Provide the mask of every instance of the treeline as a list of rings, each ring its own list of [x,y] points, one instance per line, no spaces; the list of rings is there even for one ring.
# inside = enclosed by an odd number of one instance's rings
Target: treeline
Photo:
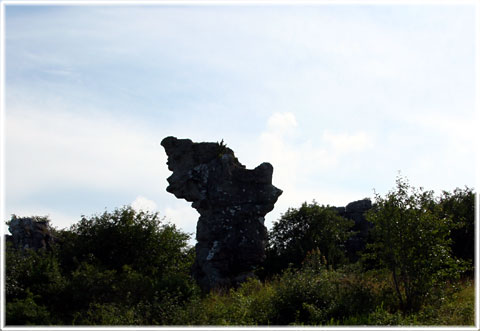
[[[154,213],[138,212],[128,207],[82,219],[67,230],[52,230],[55,242],[52,248],[37,251],[17,249],[7,242],[5,284],[7,325],[319,325],[473,325],[474,315],[474,216],[475,194],[472,188],[457,189],[435,197],[433,192],[411,187],[406,179],[399,177],[393,190],[383,196],[376,194],[372,208],[364,215],[371,226],[363,251],[358,251],[355,259],[350,259],[345,249],[348,241],[355,234],[352,221],[339,216],[337,209],[312,202],[288,210],[274,225],[269,234],[265,263],[256,270],[257,279],[251,279],[236,289],[202,293],[190,275],[195,253],[187,244],[189,236]]]

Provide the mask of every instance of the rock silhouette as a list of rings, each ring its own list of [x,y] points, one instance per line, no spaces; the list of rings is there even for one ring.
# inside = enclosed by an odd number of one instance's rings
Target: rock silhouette
[[[372,207],[372,201],[368,198],[364,198],[366,199],[351,202],[345,207],[338,207],[336,208],[340,216],[341,216],[354,221],[355,223],[351,230],[357,233],[349,239],[346,244],[347,254],[351,262],[354,262],[358,260],[357,252],[364,250],[366,245],[368,235],[368,231],[372,228],[372,224],[366,220],[365,213],[369,211]]]
[[[50,249],[54,241],[53,237],[50,230],[49,223],[46,219],[34,217],[19,217],[13,216],[9,223],[9,230],[12,235],[6,237],[7,241],[12,242],[15,248],[22,249],[32,249],[36,250],[43,249]]]
[[[167,191],[182,199],[192,202],[192,206],[201,214],[197,224],[196,239],[196,258],[193,269],[193,274],[201,288],[205,291],[235,286],[252,276],[254,269],[265,259],[265,245],[267,238],[267,230],[264,224],[264,216],[273,209],[274,205],[282,191],[271,184],[273,169],[270,163],[263,163],[251,171],[240,163],[232,150],[222,143],[195,143],[188,139],[178,139],[174,137],[166,137],[161,143],[168,156],[168,167],[173,173],[167,180],[169,184]]]

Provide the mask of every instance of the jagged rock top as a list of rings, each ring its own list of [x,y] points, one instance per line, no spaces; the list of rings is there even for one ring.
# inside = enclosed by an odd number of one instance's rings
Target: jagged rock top
[[[251,171],[240,163],[232,150],[222,143],[213,143],[207,142],[195,143],[188,139],[178,139],[174,137],[166,137],[161,143],[168,156],[168,168],[174,173],[167,179],[169,184],[167,191],[174,194],[178,198],[182,198],[193,203],[193,207],[198,209],[200,201],[207,200],[220,206],[246,204],[250,203],[271,204],[271,208],[267,208],[266,213],[273,209],[273,205],[281,194],[282,191],[271,185],[273,169],[270,163],[263,163]]]
[[[345,209],[347,213],[354,212],[364,212],[372,208],[372,203],[370,199],[369,198],[365,198],[365,199],[360,200],[349,203],[345,208]]]

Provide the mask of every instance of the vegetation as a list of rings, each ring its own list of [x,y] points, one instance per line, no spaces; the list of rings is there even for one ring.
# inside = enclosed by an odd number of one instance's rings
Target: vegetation
[[[159,217],[157,213],[136,212],[130,206],[90,217],[84,217],[69,229],[53,232],[57,239],[51,250],[19,250],[7,244],[5,281],[6,325],[474,325],[473,251],[474,247],[474,206],[475,194],[471,188],[459,189],[434,197],[433,192],[411,187],[405,179],[398,177],[395,188],[384,196],[376,194],[374,204],[365,217],[372,224],[367,247],[357,262],[349,262],[345,254],[345,243],[352,234],[352,222],[339,216],[334,208],[313,203],[290,209],[275,223],[270,233],[265,264],[258,271],[259,279],[250,279],[238,288],[225,292],[202,293],[189,274],[194,258],[194,249],[187,245],[189,236]]]
[[[189,275],[190,267],[194,260],[193,250],[187,246],[188,235],[180,231],[173,225],[163,223],[156,214],[135,211],[128,206],[113,212],[82,219],[68,230],[56,231],[58,245],[51,251],[20,251],[8,246],[6,254],[6,279],[7,323],[15,325],[22,324],[64,324],[68,325],[125,324],[165,324],[173,308],[195,296],[198,289]]]
[[[435,202],[433,191],[427,191],[411,188],[406,180],[400,177],[396,181],[396,190],[389,192],[384,198],[376,194],[376,205],[367,213],[367,220],[374,224],[372,231],[373,241],[368,247],[372,253],[365,255],[377,261],[379,265],[385,267],[391,272],[394,288],[402,310],[418,310],[427,298],[429,293],[436,287],[443,286],[445,282],[459,276],[460,265],[452,256],[449,236],[454,224],[448,213],[442,213],[441,204]]]
[[[266,268],[270,275],[277,273],[285,269],[290,265],[298,268],[308,252],[314,249],[319,249],[325,259],[325,264],[334,267],[344,264],[346,260],[345,244],[347,240],[353,233],[348,230],[353,227],[354,222],[339,216],[336,210],[332,207],[318,205],[314,200],[311,204],[303,203],[301,207],[297,209],[293,208],[288,209],[286,213],[281,216],[280,220],[274,223],[272,231],[269,234],[269,247],[267,247],[267,252],[268,256]]]
[[[454,256],[458,258],[466,261],[469,265],[473,266],[475,243],[474,244],[475,221],[475,195],[472,188],[465,187],[464,189],[457,188],[452,193],[444,191],[439,201],[440,211],[440,217],[444,218],[448,218],[452,220],[454,225],[450,235],[452,242],[451,246]]]

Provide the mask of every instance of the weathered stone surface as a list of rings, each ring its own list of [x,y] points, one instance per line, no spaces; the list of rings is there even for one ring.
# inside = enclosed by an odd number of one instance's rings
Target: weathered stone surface
[[[7,240],[12,242],[15,247],[21,249],[32,249],[36,250],[41,249],[50,249],[54,239],[51,233],[48,221],[46,219],[33,217],[19,217],[13,216],[9,225],[9,230],[12,235],[7,237]]]
[[[274,205],[282,191],[271,184],[273,168],[269,163],[263,163],[251,171],[238,161],[231,149],[220,143],[195,143],[188,139],[178,139],[174,137],[166,137],[161,143],[168,156],[168,169],[174,172],[167,180],[169,184],[167,191],[190,202],[200,215],[197,225],[196,238],[196,258],[193,273],[201,288],[206,291],[215,288],[225,288],[234,286],[253,275],[253,269],[265,259],[265,244],[267,237],[267,230],[264,225],[264,216],[273,209]]]
[[[342,216],[355,222],[355,226],[351,230],[357,232],[357,234],[350,238],[346,243],[347,253],[351,261],[355,261],[358,260],[357,252],[364,250],[369,230],[373,225],[367,221],[365,217],[365,213],[372,208],[372,204],[370,199],[366,198],[366,199],[355,201],[350,203],[345,207],[337,207],[337,210],[340,216]]]

